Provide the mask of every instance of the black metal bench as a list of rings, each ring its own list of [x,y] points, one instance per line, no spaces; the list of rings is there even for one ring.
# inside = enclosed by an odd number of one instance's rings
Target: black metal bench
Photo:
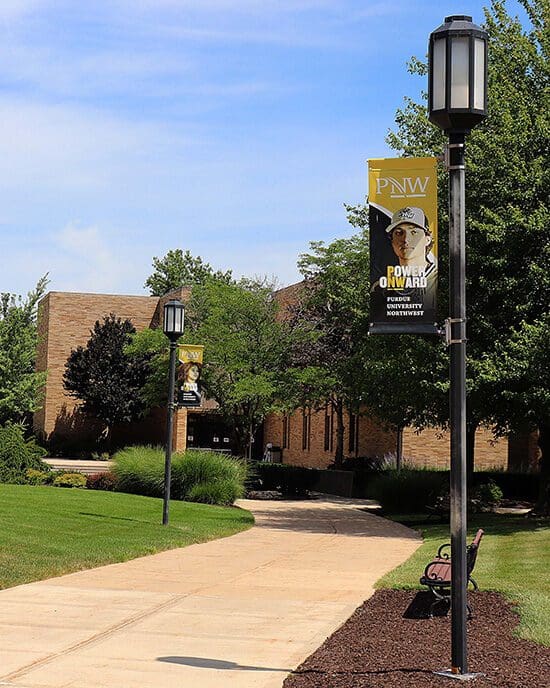
[[[427,565],[421,578],[420,583],[428,587],[436,598],[430,607],[429,617],[431,618],[435,607],[444,601],[448,606],[450,604],[451,588],[451,559],[449,553],[443,550],[451,546],[449,542],[439,547],[436,557]],[[478,590],[478,586],[471,574],[475,566],[479,546],[484,533],[483,529],[479,529],[471,544],[467,546],[467,569],[468,583],[472,584],[474,590]],[[468,606],[469,619],[472,615],[470,607]]]

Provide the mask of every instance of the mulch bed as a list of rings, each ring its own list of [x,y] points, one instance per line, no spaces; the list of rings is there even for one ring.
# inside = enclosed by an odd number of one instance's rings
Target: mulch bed
[[[425,618],[425,614],[433,598],[429,592],[381,590],[355,611],[351,618],[294,672],[285,679],[284,688],[396,688],[408,687],[431,688],[465,684],[432,673],[450,667],[450,616],[435,616],[431,619]],[[470,595],[469,601],[474,609],[474,618],[468,622],[469,672],[483,672],[485,676],[466,683],[480,688],[488,686],[502,688],[548,688],[550,684],[550,648],[512,636],[519,620],[513,606],[497,593],[481,591]]]

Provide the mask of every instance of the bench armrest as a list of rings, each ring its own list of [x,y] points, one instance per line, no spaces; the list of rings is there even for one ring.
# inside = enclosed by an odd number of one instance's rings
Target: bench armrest
[[[425,568],[423,575],[420,581],[423,584],[428,584],[427,581],[430,581],[434,583],[450,583],[451,569],[450,561],[443,559],[437,559],[428,563]]]
[[[437,558],[442,559],[449,559],[451,554],[443,551],[446,548],[451,547],[451,543],[445,543],[440,546],[437,553]]]

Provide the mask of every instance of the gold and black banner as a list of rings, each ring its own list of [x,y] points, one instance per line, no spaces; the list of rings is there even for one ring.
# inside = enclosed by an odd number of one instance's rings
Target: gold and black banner
[[[437,178],[435,158],[369,159],[370,290],[371,322],[369,328],[369,334],[406,333],[435,334],[439,332],[436,322],[436,308],[438,261],[437,228]]]
[[[202,367],[204,346],[200,345],[181,345],[178,350],[179,366],[177,380],[177,400],[178,406],[187,407],[197,407],[201,405],[201,391],[200,382]]]

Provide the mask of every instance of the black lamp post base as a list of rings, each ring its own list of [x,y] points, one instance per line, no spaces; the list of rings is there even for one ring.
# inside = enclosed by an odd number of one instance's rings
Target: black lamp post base
[[[440,671],[432,672],[435,674],[447,678],[463,681],[471,681],[486,675],[482,673],[465,673],[463,674],[459,673],[455,673],[451,670],[444,670]]]

